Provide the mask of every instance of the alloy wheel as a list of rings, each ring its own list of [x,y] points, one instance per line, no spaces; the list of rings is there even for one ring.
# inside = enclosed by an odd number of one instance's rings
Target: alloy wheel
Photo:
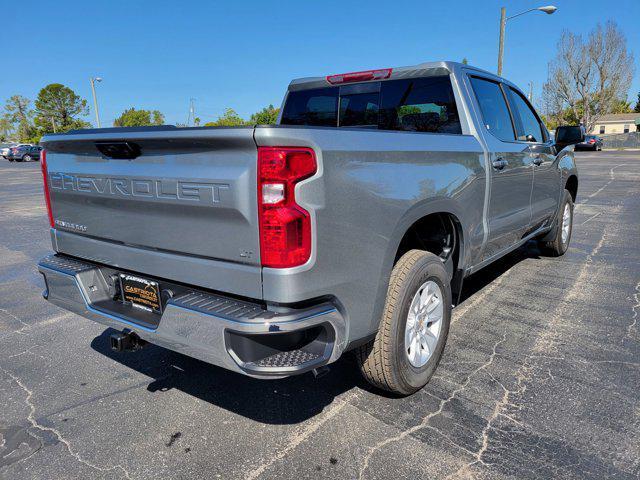
[[[432,356],[436,348],[440,334],[444,312],[443,295],[439,286],[436,282],[429,280],[420,286],[413,298],[410,306],[405,329],[405,352],[410,364],[414,367],[419,368],[424,366]]]

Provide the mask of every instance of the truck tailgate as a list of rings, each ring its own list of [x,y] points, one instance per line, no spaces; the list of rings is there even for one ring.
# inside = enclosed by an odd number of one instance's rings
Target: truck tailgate
[[[243,292],[261,292],[256,186],[256,149],[252,128],[231,128],[203,129],[147,128],[135,130],[97,130],[80,133],[45,137],[43,144],[47,152],[48,177],[54,223],[62,238],[81,236],[96,249],[94,258],[99,258],[105,263],[116,263],[104,255],[117,245],[146,258],[142,265],[154,264],[148,258],[157,252],[156,262],[161,262],[164,255],[190,257],[189,263],[201,259],[217,266],[229,263],[238,266],[255,267],[255,275],[250,275],[252,285],[247,285]],[[121,145],[125,142],[139,150],[139,155],[131,159],[110,158],[100,152],[96,145]],[[225,276],[225,271],[214,268],[210,276]],[[79,248],[75,255],[87,257],[87,252]],[[98,252],[103,241],[111,245]]]

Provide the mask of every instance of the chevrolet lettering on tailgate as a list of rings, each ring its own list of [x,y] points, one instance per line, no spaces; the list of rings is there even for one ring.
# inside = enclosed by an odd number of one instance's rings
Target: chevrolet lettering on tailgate
[[[221,191],[229,189],[229,185],[222,183],[209,183],[162,179],[153,180],[149,179],[118,178],[83,176],[66,173],[56,172],[49,174],[51,188],[55,190],[73,191],[87,193],[94,193],[102,195],[119,196],[148,197],[160,199],[169,199],[216,204],[221,202]]]

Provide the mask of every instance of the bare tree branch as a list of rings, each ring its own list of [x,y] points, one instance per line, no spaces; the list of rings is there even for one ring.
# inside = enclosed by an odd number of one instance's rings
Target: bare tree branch
[[[591,131],[601,117],[612,111],[619,100],[626,100],[629,88],[634,71],[633,56],[627,49],[626,39],[615,23],[609,20],[604,27],[599,24],[589,35],[586,41],[580,36],[564,30],[557,45],[556,59],[550,64],[548,80],[545,84],[543,93],[547,116],[559,123],[573,120],[583,123],[587,131]]]

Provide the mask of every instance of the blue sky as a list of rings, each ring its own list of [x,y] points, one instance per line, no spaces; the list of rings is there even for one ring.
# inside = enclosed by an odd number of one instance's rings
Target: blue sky
[[[291,78],[414,64],[434,60],[460,60],[465,56],[473,65],[495,72],[500,6],[506,6],[508,15],[545,4],[555,4],[560,9],[552,16],[537,11],[510,21],[507,26],[504,75],[526,90],[529,81],[534,81],[534,96],[538,96],[561,31],[565,28],[585,35],[598,21],[615,20],[627,36],[628,44],[635,55],[636,72],[629,97],[635,99],[640,87],[640,0],[619,0],[612,2],[585,0],[544,0],[376,1],[223,1],[103,1],[97,0],[46,2],[4,0],[2,41],[5,72],[0,78],[0,103],[15,93],[34,99],[40,88],[55,81],[69,86],[91,103],[89,76],[101,76],[104,80],[97,88],[103,126],[108,125],[127,107],[158,109],[165,114],[167,123],[187,122],[189,98],[195,98],[196,114],[205,122],[215,119],[228,106],[246,117],[270,102],[278,106]]]

